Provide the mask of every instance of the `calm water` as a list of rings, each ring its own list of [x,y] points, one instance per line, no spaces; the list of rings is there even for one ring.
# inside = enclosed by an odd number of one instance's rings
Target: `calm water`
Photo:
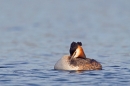
[[[3,86],[65,86],[69,86],[67,85],[76,86],[80,85],[97,86],[129,86],[130,82],[130,9],[129,0],[104,0],[87,0],[57,1],[53,1],[33,0],[29,1],[23,0],[1,0],[0,3],[0,85]],[[69,46],[72,41],[80,41],[83,43],[83,47],[87,57],[95,59],[101,63],[103,67],[103,70],[95,71],[84,71],[80,72],[76,71],[59,71],[53,69],[54,65],[59,58],[66,54],[69,54]]]

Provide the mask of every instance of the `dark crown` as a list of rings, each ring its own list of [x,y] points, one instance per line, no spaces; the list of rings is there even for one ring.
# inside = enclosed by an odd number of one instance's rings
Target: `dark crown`
[[[76,44],[76,42],[72,42],[70,46],[70,50],[69,50],[71,57],[77,48],[79,44],[81,47],[82,45],[82,43],[81,42],[77,42]]]

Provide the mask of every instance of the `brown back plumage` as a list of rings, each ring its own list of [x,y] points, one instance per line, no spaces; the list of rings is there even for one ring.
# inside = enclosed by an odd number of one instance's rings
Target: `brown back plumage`
[[[79,70],[101,70],[102,68],[101,64],[95,60],[94,59],[84,58],[86,59],[80,58],[75,58],[70,60],[70,65],[74,66],[78,66],[79,68]]]

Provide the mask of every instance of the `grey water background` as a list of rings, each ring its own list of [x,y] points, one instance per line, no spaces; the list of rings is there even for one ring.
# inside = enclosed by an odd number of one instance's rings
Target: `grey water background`
[[[129,86],[130,82],[130,4],[130,0],[0,0],[0,86],[62,86],[66,86],[70,85],[73,86],[83,85],[94,86]],[[101,63],[103,67],[103,70],[95,71],[74,72],[68,71],[59,71],[53,69],[55,63],[64,55],[69,53],[69,46],[72,41],[80,41],[83,43],[83,47],[87,57],[95,59]]]

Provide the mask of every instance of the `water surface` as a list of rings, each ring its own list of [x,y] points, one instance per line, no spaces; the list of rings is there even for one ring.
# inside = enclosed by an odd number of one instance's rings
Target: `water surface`
[[[0,80],[0,85],[5,86],[66,86],[70,85],[73,86],[77,85],[102,86],[129,86],[130,82],[130,39],[129,41],[130,35],[130,4],[129,6],[130,1],[126,0],[124,1],[120,0],[108,1],[98,0],[87,1],[89,0],[79,1],[47,1],[37,0],[39,1],[32,0],[31,2],[24,0],[21,1],[17,0],[12,1],[0,1],[0,12],[1,10],[0,19]],[[83,43],[83,47],[87,57],[95,59],[101,63],[103,67],[103,70],[93,71],[81,71],[83,72],[75,71],[59,71],[53,69],[55,63],[65,54],[69,54],[70,43],[74,41],[80,41]]]

